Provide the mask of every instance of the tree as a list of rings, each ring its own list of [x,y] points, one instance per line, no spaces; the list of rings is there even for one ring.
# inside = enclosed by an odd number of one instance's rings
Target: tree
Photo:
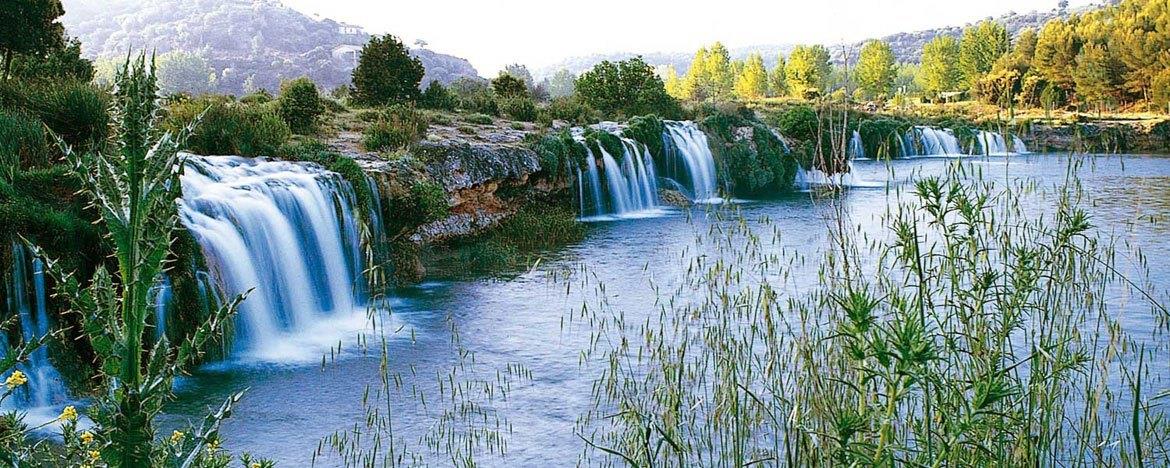
[[[1152,84],[1151,97],[1154,105],[1158,107],[1162,112],[1170,113],[1170,69],[1164,69],[1154,77]]]
[[[769,75],[769,86],[772,96],[784,96],[788,94],[788,87],[786,65],[785,57],[782,54],[778,54],[777,63]]]
[[[92,81],[95,71],[93,63],[89,60],[81,57],[81,46],[80,41],[75,39],[63,39],[64,46],[55,48],[45,53],[30,55],[24,55],[13,60],[11,72],[13,76],[28,80],[60,80],[64,79],[85,82]]]
[[[768,92],[768,81],[767,72],[761,54],[752,53],[744,63],[743,67],[738,76],[735,83],[734,88],[735,95],[741,100],[747,101],[759,99],[765,97]]]
[[[407,49],[395,36],[387,34],[382,36],[375,36],[363,47],[358,65],[352,72],[352,80],[354,88],[354,96],[358,102],[369,105],[382,105],[415,101],[420,95],[419,86],[425,72],[423,65],[419,60],[411,55]]]
[[[964,30],[960,43],[959,66],[962,76],[963,84],[969,89],[974,89],[980,79],[990,71],[998,59],[1008,52],[1010,41],[1005,27],[999,23],[988,19]]]
[[[1014,42],[1012,53],[1016,59],[1025,62],[1030,67],[1036,52],[1038,37],[1034,28],[1025,28],[1019,32]]]
[[[56,21],[65,13],[60,0],[6,0],[0,10],[0,51],[3,55],[3,79],[9,79],[12,63],[17,54],[30,55],[44,54],[61,47],[63,42],[64,27]]]
[[[159,90],[164,96],[176,93],[203,94],[210,92],[214,86],[215,71],[202,56],[179,51],[175,51],[160,56],[156,59]]]
[[[498,77],[491,82],[492,88],[498,96],[505,98],[517,98],[515,97],[525,98],[529,97],[529,87],[519,78],[506,72],[501,72]]]
[[[534,79],[531,73],[525,65],[519,64],[510,64],[505,66],[501,73],[509,75],[521,80],[529,90],[533,89],[535,85]]]
[[[654,72],[653,68],[644,62],[640,56],[617,63],[604,61],[581,75],[577,80],[575,85],[577,94],[590,106],[611,118],[631,117],[639,115],[655,114],[665,118],[679,118],[681,111],[679,105],[666,91],[664,83]]]
[[[960,43],[954,37],[942,35],[934,38],[924,46],[921,58],[921,65],[916,80],[926,94],[936,97],[941,93],[956,90],[960,79],[960,73],[957,66],[960,52]]]
[[[717,42],[709,48],[703,48],[697,51],[684,80],[684,87],[692,100],[727,100],[732,96],[735,78],[729,53],[725,46]]]
[[[290,81],[286,81],[281,84],[280,95],[278,102],[278,110],[281,117],[294,133],[303,134],[311,133],[316,126],[317,119],[325,110],[315,83],[307,77],[302,77]]]
[[[1104,46],[1090,44],[1082,48],[1076,59],[1076,67],[1073,75],[1078,98],[1081,102],[1098,104],[1098,111],[1102,105],[1110,101],[1116,94],[1119,76],[1117,63]]]
[[[667,93],[672,97],[679,100],[688,100],[692,97],[684,79],[679,77],[675,68],[673,65],[668,65],[664,73],[664,83]]]
[[[874,40],[865,44],[861,49],[857,65],[857,80],[861,90],[870,97],[890,94],[896,76],[895,63],[895,57],[892,49],[885,41]]]
[[[432,80],[421,96],[419,103],[421,107],[429,109],[442,110],[454,110],[456,104],[455,99],[451,92],[437,80]]]
[[[1081,42],[1076,36],[1072,26],[1068,22],[1058,19],[1054,19],[1046,24],[1041,30],[1037,38],[1036,49],[1032,63],[1032,67],[1052,85],[1068,90],[1072,89],[1074,85],[1072,74],[1076,58],[1081,46]]]
[[[1170,30],[1167,26],[1170,22],[1170,5],[1158,1],[1142,2],[1122,2],[1118,7],[1110,24],[1114,25],[1108,39],[1109,49],[1124,67],[1122,85],[1129,93],[1142,98],[1150,98],[1150,89],[1156,76],[1170,66]]]
[[[576,76],[570,71],[565,69],[561,69],[545,80],[546,82],[545,86],[551,98],[555,98],[571,96],[574,93]]]
[[[822,87],[826,84],[831,71],[829,50],[821,45],[808,46],[800,45],[793,50],[789,57],[786,69],[789,88],[794,96],[806,97],[814,93],[819,93]]]

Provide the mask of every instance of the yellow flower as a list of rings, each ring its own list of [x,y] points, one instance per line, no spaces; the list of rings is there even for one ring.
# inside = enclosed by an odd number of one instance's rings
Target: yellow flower
[[[96,450],[92,450],[88,452],[88,454],[91,460],[98,460],[100,457],[100,452]]]
[[[214,439],[210,441],[209,441],[207,445],[207,449],[212,452],[216,451],[220,448],[220,443],[219,439]]]
[[[253,462],[252,464],[251,462],[250,468],[260,468],[263,466],[258,462]]]
[[[5,385],[10,389],[14,389],[28,382],[27,378],[23,372],[16,370],[5,380]]]
[[[74,406],[70,405],[65,407],[62,412],[58,419],[65,421],[76,421],[78,417],[78,414]]]
[[[170,439],[173,444],[177,444],[181,443],[185,436],[183,432],[176,430],[172,434]]]
[[[85,444],[89,444],[93,443],[94,439],[94,435],[90,432],[86,431],[81,434],[80,437],[81,442]]]

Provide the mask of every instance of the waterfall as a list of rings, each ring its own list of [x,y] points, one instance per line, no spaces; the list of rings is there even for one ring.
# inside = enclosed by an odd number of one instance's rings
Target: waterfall
[[[24,342],[46,336],[51,332],[51,324],[47,312],[47,296],[44,263],[22,244],[14,243],[12,247],[12,271],[7,285],[8,313],[17,317],[20,325],[20,335]],[[15,367],[27,375],[28,382],[13,393],[15,406],[23,408],[51,406],[69,400],[60,375],[49,360],[47,345],[42,345],[30,353],[26,362],[19,364]],[[0,351],[5,355],[10,352],[11,334],[3,336]]]
[[[285,338],[305,332],[322,317],[351,314],[364,304],[362,271],[364,265],[356,213],[359,209],[353,189],[344,179],[315,165],[228,156],[210,157],[190,156],[182,180],[183,196],[179,203],[180,219],[201,246],[211,275],[219,289],[229,297],[254,289],[240,306],[233,338],[234,353],[277,359],[295,351]]]
[[[856,160],[863,159],[867,159],[865,152],[863,143],[859,131],[853,131],[849,146],[849,154],[850,158]]]
[[[943,129],[926,126],[915,126],[908,130],[902,138],[902,157],[929,156],[957,156],[963,154],[958,140],[950,129]]]
[[[621,155],[612,155],[603,147],[598,147],[596,153],[586,145],[585,171],[577,170],[577,178],[579,204],[582,216],[603,218],[610,216],[628,217],[652,211],[658,207],[658,187],[654,159],[646,145],[627,138],[621,137],[622,151]],[[578,134],[578,141],[583,142],[584,138]]]
[[[153,306],[154,314],[155,338],[160,339],[166,336],[168,309],[171,305],[171,301],[173,294],[172,282],[168,274],[162,273],[156,281],[154,286],[148,292],[148,303]]]
[[[707,136],[692,122],[682,122],[666,121],[664,140],[665,154],[661,164],[664,168],[663,175],[689,190],[690,199],[696,203],[718,203],[723,200],[718,197],[716,168],[713,156],[709,146]],[[676,161],[683,162],[680,166]]]
[[[980,152],[976,154],[989,155],[1001,155],[1024,154],[1029,153],[1022,139],[1012,134],[1011,147],[1009,148],[1008,142],[1004,135],[998,132],[980,131],[976,138],[976,145]]]

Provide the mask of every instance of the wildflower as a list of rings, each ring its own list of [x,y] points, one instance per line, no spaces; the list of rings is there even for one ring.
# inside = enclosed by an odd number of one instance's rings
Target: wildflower
[[[80,437],[81,442],[87,445],[93,443],[95,437],[91,432],[87,431],[81,434]]]
[[[252,464],[251,462],[250,468],[260,468],[262,467],[261,463],[257,462],[253,462]]]
[[[74,406],[70,405],[65,407],[62,412],[58,419],[64,421],[76,421],[78,417],[78,414]]]
[[[28,382],[27,378],[23,372],[16,370],[5,380],[5,385],[10,389],[14,389]]]
[[[177,444],[181,443],[185,436],[183,432],[176,430],[172,434],[170,439],[173,444]]]
[[[218,450],[220,446],[220,442],[219,439],[213,439],[208,442],[207,447],[208,451],[214,452]]]
[[[100,451],[95,450],[91,450],[87,452],[91,460],[96,460],[100,459]]]

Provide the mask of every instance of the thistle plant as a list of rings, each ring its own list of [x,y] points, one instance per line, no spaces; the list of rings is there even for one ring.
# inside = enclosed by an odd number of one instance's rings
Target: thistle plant
[[[84,182],[84,188],[107,233],[118,266],[114,272],[101,265],[84,288],[76,277],[49,260],[48,269],[57,278],[57,295],[68,299],[71,312],[79,315],[83,335],[95,352],[99,374],[99,390],[87,414],[97,425],[86,437],[85,463],[129,467],[152,466],[187,466],[224,458],[207,445],[217,445],[217,428],[241,394],[231,395],[219,409],[206,417],[201,426],[187,430],[184,437],[156,441],[154,419],[171,395],[173,379],[198,360],[205,345],[219,336],[226,321],[234,314],[242,296],[209,313],[204,322],[180,343],[173,344],[164,337],[151,344],[146,340],[149,314],[147,292],[164,269],[177,221],[175,201],[179,194],[184,155],[180,151],[192,127],[172,133],[160,129],[160,108],[153,62],[143,54],[127,60],[117,74],[111,109],[111,142],[91,153],[79,154],[59,141],[66,158]],[[75,446],[81,435],[66,433],[66,446]]]

